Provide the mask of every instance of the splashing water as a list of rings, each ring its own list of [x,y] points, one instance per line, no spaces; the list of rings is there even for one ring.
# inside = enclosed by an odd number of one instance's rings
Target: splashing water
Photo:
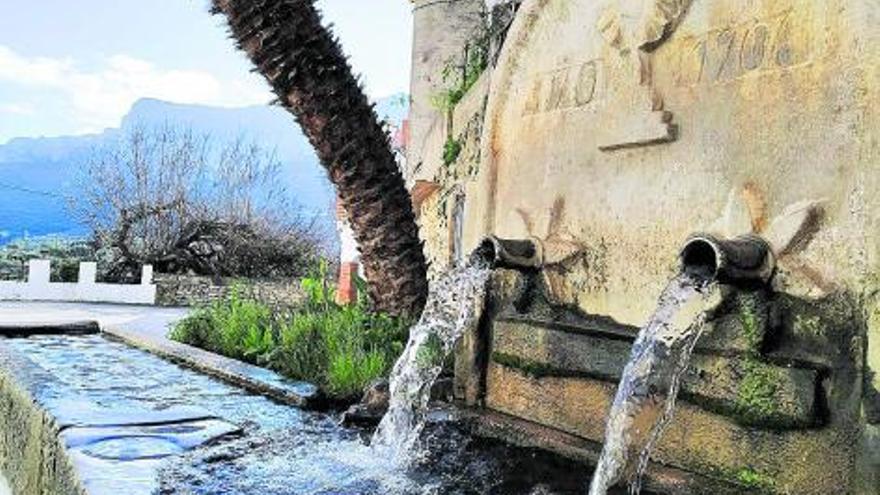
[[[383,418],[373,438],[372,445],[378,449],[387,449],[386,455],[390,455],[398,464],[407,464],[412,458],[411,453],[425,425],[427,409],[432,387],[443,368],[443,364],[456,342],[466,330],[477,325],[484,305],[486,287],[491,271],[489,262],[474,255],[466,264],[447,273],[434,284],[419,322],[411,329],[408,343],[403,353],[394,366],[390,379],[390,393],[389,410]]]
[[[672,418],[681,379],[689,364],[692,352],[702,332],[707,313],[720,300],[719,285],[683,272],[670,282],[660,296],[657,310],[639,334],[632,349],[630,359],[624,370],[611,410],[606,428],[604,447],[589,490],[589,495],[605,495],[611,487],[626,477],[631,480],[629,493],[637,495],[641,488],[641,478],[647,466],[651,450]]]

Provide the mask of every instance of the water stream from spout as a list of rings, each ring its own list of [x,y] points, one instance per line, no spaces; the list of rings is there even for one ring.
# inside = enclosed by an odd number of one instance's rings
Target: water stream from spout
[[[11,487],[9,483],[4,476],[2,472],[0,472],[0,495],[12,495]]]
[[[693,349],[702,332],[707,312],[719,303],[720,295],[718,285],[694,274],[682,273],[671,280],[660,296],[656,311],[640,332],[632,348],[630,359],[624,370],[608,419],[603,450],[589,490],[589,495],[605,495],[611,487],[625,479],[630,479],[630,494],[638,494],[641,488],[641,478],[647,466],[651,450],[672,418],[682,376],[688,367]]]
[[[455,344],[465,331],[477,324],[483,308],[487,283],[491,272],[489,262],[474,255],[467,263],[446,273],[432,285],[426,306],[418,323],[411,328],[408,344],[393,368],[390,379],[390,395],[389,408],[374,435],[372,444],[375,449],[383,449],[382,455],[390,455],[398,464],[407,464],[412,458],[412,452],[424,427],[433,384],[443,370],[443,365]]]

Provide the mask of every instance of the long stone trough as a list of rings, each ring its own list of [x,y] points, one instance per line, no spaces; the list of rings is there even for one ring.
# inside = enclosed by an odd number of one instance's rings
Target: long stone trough
[[[165,336],[168,326],[186,313],[182,310],[116,306],[19,303],[0,303],[0,492],[8,482],[12,495],[122,493],[135,495],[152,493],[157,489],[160,467],[172,456],[243,433],[242,426],[257,422],[263,427],[298,423],[301,411],[281,404],[304,405],[317,394],[314,386],[282,379],[273,373],[169,341]],[[113,340],[124,340],[271,398],[275,401],[220,384],[204,374],[182,368]],[[253,418],[254,410],[262,411],[262,417]]]

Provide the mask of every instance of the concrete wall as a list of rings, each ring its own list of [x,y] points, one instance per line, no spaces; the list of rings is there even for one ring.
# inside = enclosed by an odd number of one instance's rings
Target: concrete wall
[[[527,2],[517,21],[493,78],[483,142],[481,176],[470,204],[471,246],[487,231],[510,237],[562,238],[581,244],[590,261],[586,277],[560,288],[560,295],[589,312],[607,314],[624,323],[641,324],[653,308],[656,295],[675,266],[677,252],[687,235],[705,229],[763,232],[792,205],[804,201],[824,201],[824,222],[797,255],[799,267],[788,272],[807,272],[805,293],[820,295],[837,286],[859,287],[877,270],[878,240],[874,232],[880,219],[877,173],[877,114],[870,109],[878,97],[876,31],[869,20],[877,3],[865,1],[799,1],[693,2],[670,37],[649,54],[637,50],[640,12],[619,14],[616,3],[546,0]],[[621,15],[623,46],[612,46],[599,26],[601,20]],[[718,219],[730,220],[718,229]]]
[[[463,55],[463,49],[483,21],[482,13],[484,5],[482,0],[412,0],[414,28],[412,61],[411,104],[409,117],[410,135],[407,151],[407,171],[405,175],[410,182],[422,177],[433,175],[442,154],[442,143],[439,153],[435,145],[427,145],[427,136],[433,132],[442,131],[445,143],[444,114],[432,101],[443,90],[453,85],[455,81],[444,81],[442,74],[444,66],[458,62]]]
[[[78,282],[74,283],[50,283],[50,260],[30,260],[27,281],[0,281],[0,300],[25,301],[59,301],[82,302],[99,302],[129,304],[154,304],[156,295],[156,286],[152,284],[153,269],[150,265],[143,266],[141,283],[136,285],[96,283],[96,265],[93,261],[80,263]]]

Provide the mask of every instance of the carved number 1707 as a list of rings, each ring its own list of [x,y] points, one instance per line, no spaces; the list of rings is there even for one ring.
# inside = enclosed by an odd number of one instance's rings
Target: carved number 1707
[[[792,12],[788,11],[765,21],[756,21],[713,30],[701,36],[684,38],[685,45],[681,51],[681,61],[677,79],[679,85],[693,85],[701,83],[713,83],[729,81],[759,70],[763,71],[787,68],[805,62],[809,51],[809,42],[805,39],[795,39],[796,34],[793,28]]]

